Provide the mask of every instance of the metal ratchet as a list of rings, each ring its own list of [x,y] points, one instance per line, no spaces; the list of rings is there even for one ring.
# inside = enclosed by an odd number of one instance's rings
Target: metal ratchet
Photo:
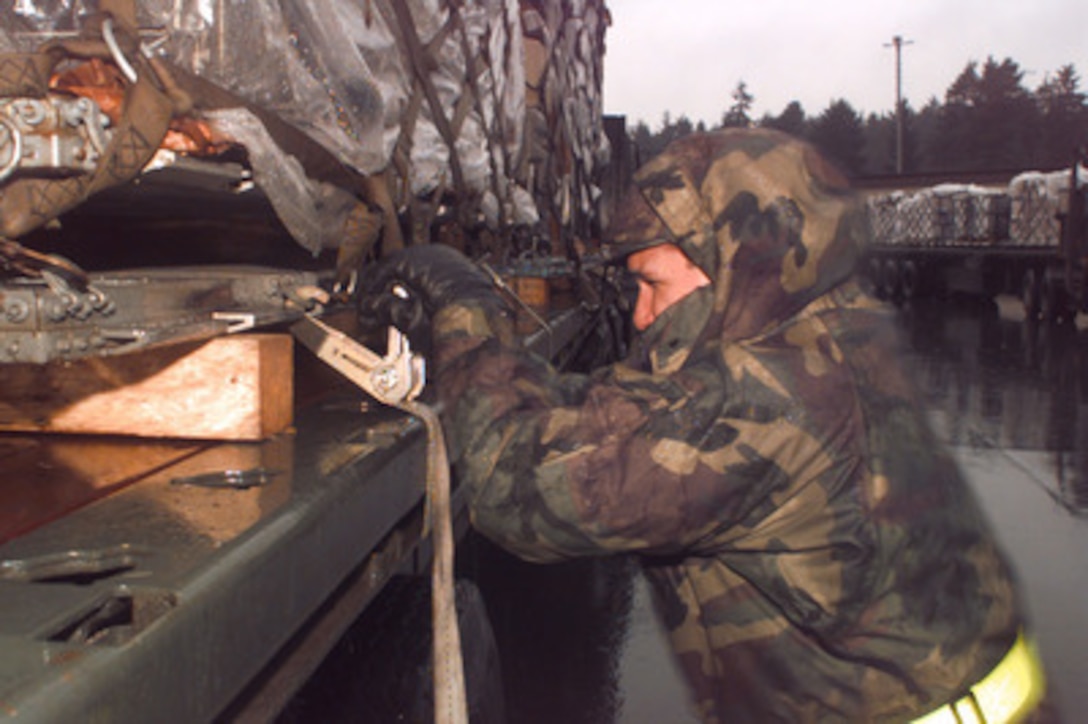
[[[407,337],[393,327],[389,328],[386,356],[382,357],[342,332],[308,314],[291,327],[292,334],[318,357],[377,400],[393,407],[418,397],[425,384],[425,360],[411,351]]]

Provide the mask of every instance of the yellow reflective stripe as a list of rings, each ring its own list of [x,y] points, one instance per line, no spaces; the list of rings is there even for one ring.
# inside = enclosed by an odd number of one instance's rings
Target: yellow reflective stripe
[[[1018,721],[1033,710],[1042,699],[1045,692],[1045,680],[1035,647],[1021,632],[1009,652],[990,673],[970,689],[985,719],[980,719],[970,696],[966,696],[951,704],[942,707],[920,718],[914,720],[914,724],[974,724],[1010,724]]]
[[[1042,700],[1045,690],[1045,681],[1042,668],[1033,642],[1029,642],[1021,632],[1009,653],[993,671],[972,689],[989,722],[1015,722],[1034,709]]]
[[[959,721],[965,724],[988,724],[988,720],[980,717],[979,712],[980,710],[973,705],[969,697],[964,697],[950,706],[955,707],[956,711],[959,716]]]
[[[950,705],[942,705],[940,708],[921,717],[913,720],[911,724],[960,724]]]

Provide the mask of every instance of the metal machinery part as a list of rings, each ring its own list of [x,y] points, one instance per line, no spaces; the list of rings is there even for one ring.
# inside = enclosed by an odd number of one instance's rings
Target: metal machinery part
[[[353,405],[310,409],[300,417],[297,434],[282,434],[260,444],[194,445],[174,463],[148,474],[126,488],[0,546],[0,697],[4,702],[0,716],[47,722],[106,718],[112,721],[209,721],[228,706],[324,604],[359,565],[375,558],[385,540],[418,505],[424,485],[422,428],[405,414],[381,410],[359,415],[359,400]],[[278,471],[262,485],[242,488],[174,484],[219,471],[230,454],[257,458]],[[411,569],[411,545],[395,543],[389,555],[357,576],[366,585],[364,603],[404,563]],[[120,440],[100,442],[118,456],[140,455],[141,445]]]
[[[344,389],[298,410],[294,430],[259,443],[170,442],[170,463],[158,464],[110,494],[0,545],[0,718],[46,721],[90,720],[179,722],[272,720],[392,575],[424,573],[431,553],[423,522],[425,433],[418,419],[397,410],[364,406],[365,395],[344,383]],[[95,482],[76,479],[60,448],[80,442],[13,434],[0,449],[11,483],[20,483],[18,469],[36,470],[35,487]],[[536,334],[525,343],[539,353],[565,346],[585,323],[585,314],[575,308],[560,315],[549,334]],[[118,460],[162,454],[159,443],[110,438],[95,442],[99,457]],[[463,531],[468,524],[463,494],[454,491],[455,529]],[[223,484],[241,476],[254,485]]]
[[[84,97],[72,98],[51,95],[45,98],[16,98],[0,99],[0,183],[22,172],[45,173],[51,175],[62,175],[94,172],[110,138],[109,120],[92,100]]]
[[[42,279],[18,279],[0,284],[0,362],[44,363],[54,360],[129,352],[158,343],[200,338],[296,319],[306,310],[306,300],[297,293],[301,289],[317,287],[326,282],[320,273],[245,266],[206,267],[129,270],[92,275],[89,283],[83,290],[48,272]]]
[[[339,331],[308,315],[292,326],[291,332],[317,356],[376,399],[386,404],[395,406],[418,397],[425,383],[424,359],[411,353],[407,337],[393,327],[388,330],[386,355],[382,357]]]

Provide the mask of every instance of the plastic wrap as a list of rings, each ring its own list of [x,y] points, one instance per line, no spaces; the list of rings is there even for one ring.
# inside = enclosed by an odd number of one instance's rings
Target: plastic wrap
[[[263,189],[285,228],[300,245],[315,254],[326,248],[337,248],[342,240],[347,219],[357,202],[355,198],[341,188],[308,178],[297,159],[284,153],[270,137],[262,123],[247,109],[227,109],[214,112],[208,116],[220,130],[244,145],[247,149],[255,183]]]
[[[58,33],[75,33],[81,26],[80,18],[90,12],[97,10],[97,3],[92,0],[13,0],[9,2],[0,3],[0,52],[28,52],[34,50],[46,36]]]
[[[1061,235],[1059,216],[1068,195],[1071,173],[1067,170],[1046,173],[1031,170],[1013,178],[1005,188],[990,188],[974,185],[944,184],[912,192],[896,191],[870,196],[867,201],[875,239],[879,244],[932,245],[970,243],[1041,247],[1058,245]],[[1081,187],[1088,183],[1088,171],[1081,165],[1077,170],[1077,184]]]
[[[1049,173],[1025,172],[1015,177],[1009,185],[1012,207],[1012,236],[1025,246],[1055,245],[1060,237],[1060,223],[1057,218],[1062,202],[1068,191],[1070,176],[1068,170]],[[1082,169],[1078,169],[1078,180],[1084,176]]]
[[[875,237],[882,243],[913,245],[936,245],[969,241],[993,242],[995,238],[989,232],[993,223],[987,216],[987,201],[992,192],[979,187],[957,184],[943,184],[910,193],[897,191],[872,197],[868,202]]]
[[[138,0],[137,22],[150,47],[170,62],[285,120],[361,175],[387,174],[398,213],[410,207],[413,199],[449,197],[474,209],[460,218],[480,218],[493,228],[536,223],[545,215],[562,224],[596,215],[593,207],[600,194],[594,183],[609,152],[602,125],[601,78],[606,11],[601,0],[564,0],[560,2],[486,0],[452,3],[447,0],[292,0]],[[31,51],[53,34],[78,31],[84,16],[99,9],[95,0],[19,0],[0,9],[0,51]],[[277,184],[261,166],[274,152],[249,133],[243,142],[255,144],[255,175],[277,208],[321,208],[325,202],[316,184]],[[299,240],[310,250],[325,245],[326,235],[309,222],[288,225],[292,229],[311,227]],[[305,204],[274,198],[281,186],[318,193]],[[536,52],[530,57],[526,44],[530,35]]]

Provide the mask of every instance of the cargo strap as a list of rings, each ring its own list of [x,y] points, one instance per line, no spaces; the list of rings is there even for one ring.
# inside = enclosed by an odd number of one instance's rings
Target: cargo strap
[[[49,93],[49,77],[60,62],[71,59],[102,59],[125,65],[133,73],[127,78],[120,121],[115,125],[101,161],[93,173],[64,178],[26,178],[13,180],[0,194],[0,237],[15,238],[35,229],[77,205],[94,193],[134,178],[152,157],[165,135],[174,114],[187,109],[185,96],[176,90],[162,64],[141,53],[130,2],[103,2],[102,6],[114,11],[100,13],[90,18],[84,28],[85,37],[46,43],[35,53],[0,54],[0,97],[26,97],[43,98]]]
[[[443,428],[437,410],[416,399],[424,385],[423,360],[412,353],[405,337],[393,327],[389,329],[386,357],[381,357],[345,334],[325,324],[312,315],[308,315],[291,327],[292,334],[318,357],[377,400],[415,416],[423,422],[428,432],[426,498],[424,530],[430,529],[433,543],[432,574],[432,637],[434,721],[438,724],[468,724],[467,703],[461,641],[455,599],[454,550],[455,544],[452,521],[449,463]]]
[[[986,677],[972,687],[965,696],[915,720],[913,724],[1003,724],[1021,721],[1039,705],[1045,695],[1045,676],[1034,645],[1021,631],[1009,652]]]
[[[449,163],[455,192],[462,195],[466,190],[464,175],[457,149],[458,133],[452,126],[429,74],[429,70],[433,61],[428,58],[426,49],[418,34],[408,4],[394,2],[390,4],[392,11],[392,17],[385,16],[386,23],[392,28],[398,28],[405,44],[413,75],[429,105],[435,127],[449,148]],[[379,4],[379,10],[386,13],[384,4]]]
[[[422,420],[428,432],[426,517],[430,522],[434,549],[431,574],[432,594],[434,721],[438,724],[468,724],[467,697],[464,676],[462,647],[455,600],[454,550],[455,542],[452,523],[449,466],[448,455],[439,414],[434,408],[413,399],[397,406]]]

